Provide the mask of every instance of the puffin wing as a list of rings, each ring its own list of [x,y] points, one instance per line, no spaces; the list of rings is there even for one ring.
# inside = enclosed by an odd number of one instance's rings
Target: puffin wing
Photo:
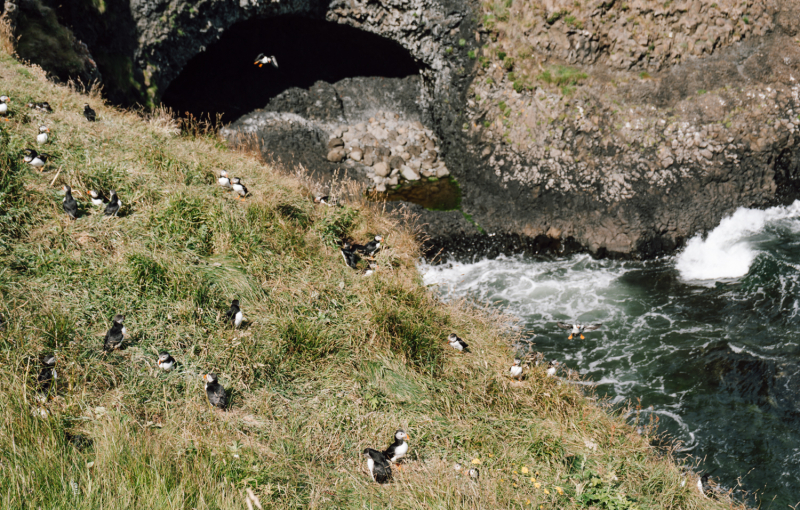
[[[572,329],[572,325],[566,324],[561,322],[557,322],[557,326],[562,329]]]
[[[598,329],[602,326],[602,323],[596,323],[598,324],[589,325],[585,327],[586,332],[587,331],[590,331]]]
[[[271,56],[270,59],[271,64],[276,68],[278,68],[278,64],[276,58],[273,56]]]

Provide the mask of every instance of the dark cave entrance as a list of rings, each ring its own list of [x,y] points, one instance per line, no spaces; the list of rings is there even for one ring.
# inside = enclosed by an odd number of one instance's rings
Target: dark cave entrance
[[[308,89],[317,81],[332,83],[350,77],[371,77],[400,78],[419,74],[421,67],[407,51],[396,42],[352,27],[319,20],[297,17],[277,17],[279,18],[249,20],[232,25],[219,40],[189,61],[177,78],[173,80],[164,93],[162,102],[183,116],[188,112],[197,117],[210,114],[212,119],[223,113],[222,123],[229,123],[254,110],[265,106],[271,98],[292,87]],[[255,56],[262,52],[276,57],[280,68],[269,66],[259,67],[253,64]]]

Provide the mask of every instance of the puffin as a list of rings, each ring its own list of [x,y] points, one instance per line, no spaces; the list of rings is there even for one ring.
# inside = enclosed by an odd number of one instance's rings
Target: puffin
[[[237,192],[239,196],[237,200],[240,196],[243,200],[247,195],[248,191],[244,184],[243,184],[239,178],[233,178],[230,180],[233,191]]]
[[[110,190],[111,197],[105,208],[104,213],[107,216],[117,216],[122,204],[115,190]]]
[[[32,109],[49,113],[53,111],[48,102],[30,102],[26,105]]]
[[[554,360],[550,360],[546,372],[548,376],[555,376],[557,371],[558,363],[558,362]]]
[[[585,331],[590,331],[595,330],[601,327],[602,323],[595,324],[586,326],[579,323],[571,324],[566,324],[558,321],[557,326],[562,329],[568,329],[572,330],[567,340],[571,340],[575,335],[579,335],[581,340],[585,339],[582,333]]]
[[[73,220],[77,219],[78,213],[78,205],[76,201],[72,195],[72,190],[70,186],[64,185],[62,189],[65,193],[62,206],[65,213]]]
[[[174,367],[175,363],[175,359],[166,351],[161,351],[158,358],[158,367],[167,372],[171,371]]]
[[[126,333],[126,329],[123,323],[124,319],[124,315],[118,314],[114,316],[112,326],[105,335],[104,342],[104,351],[110,351],[120,349],[124,340]]]
[[[709,475],[706,473],[699,478],[697,482],[697,487],[703,497],[708,497],[708,494],[712,489],[709,483]]]
[[[273,56],[267,56],[261,52],[255,59],[254,64],[261,67],[266,64],[272,64],[276,68],[278,68],[278,64],[276,58]]]
[[[354,249],[349,243],[345,242],[341,248],[341,252],[344,259],[346,265],[352,269],[356,269],[357,260],[357,256]]]
[[[48,133],[50,132],[49,128],[45,125],[41,125],[39,128],[39,133],[37,136],[37,143],[40,145],[45,144],[48,140]]]
[[[448,338],[448,343],[449,341],[450,346],[459,351],[464,352],[470,352],[467,344],[460,338],[454,333],[451,333]]]
[[[238,328],[241,326],[243,319],[243,314],[239,307],[239,299],[234,299],[231,303],[230,307],[226,313],[226,319],[234,325],[234,328]]]
[[[368,267],[363,271],[363,276],[366,277],[370,276],[376,272],[378,266],[374,263],[370,263]]]
[[[231,189],[231,181],[226,170],[221,170],[220,173],[220,177],[218,178],[218,182],[220,186],[227,189]]]
[[[7,115],[8,111],[8,104],[7,104],[10,100],[8,96],[4,95],[3,95],[1,96],[0,97],[0,115],[4,116]]]
[[[91,201],[92,205],[98,207],[103,206],[109,203],[109,200],[102,191],[98,191],[93,189],[88,191],[87,189],[86,194],[90,196]]]
[[[224,410],[227,406],[227,396],[223,386],[218,383],[216,374],[212,373],[203,374],[203,379],[205,382],[205,388],[209,403],[213,406]]]
[[[322,204],[331,207],[338,205],[338,199],[334,196],[335,197],[325,196],[318,196],[313,199],[315,204]]]
[[[84,116],[88,121],[92,122],[96,121],[96,112],[92,109],[88,103],[85,103],[84,108],[83,114]]]
[[[515,358],[514,363],[510,369],[510,374],[512,378],[517,379],[521,379],[523,373],[523,369],[521,365],[521,360]]]
[[[50,354],[45,354],[40,359],[42,366],[37,378],[37,382],[39,389],[42,393],[48,393],[53,383],[57,377],[57,373],[54,367],[55,367],[56,359],[54,355]]]
[[[391,463],[396,464],[407,454],[410,445],[405,441],[411,437],[407,435],[408,434],[399,428],[394,435],[394,442],[385,450],[382,453],[387,460]]]
[[[473,467],[468,470],[468,474],[470,478],[474,480],[478,480],[480,475],[480,473],[478,469]]]
[[[373,480],[380,484],[384,484],[390,482],[392,478],[392,474],[391,465],[389,461],[383,453],[379,451],[370,448],[366,448],[362,454],[367,460],[367,465]]]
[[[381,247],[381,241],[383,241],[383,237],[379,235],[376,235],[373,240],[369,242],[365,245],[354,245],[355,250],[369,257],[373,257]]]
[[[24,154],[23,161],[29,164],[33,167],[41,171],[46,164],[49,157],[49,155],[44,153],[38,153],[32,149],[25,149]]]

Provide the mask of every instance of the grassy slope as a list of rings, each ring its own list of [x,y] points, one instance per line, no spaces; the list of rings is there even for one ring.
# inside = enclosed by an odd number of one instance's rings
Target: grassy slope
[[[299,180],[278,175],[251,156],[228,151],[214,137],[176,135],[165,117],[147,119],[106,107],[93,97],[100,121],[89,125],[80,114],[85,97],[46,81],[40,69],[24,67],[5,54],[0,55],[0,92],[12,96],[15,115],[0,128],[0,313],[11,320],[0,336],[0,467],[0,508],[244,508],[243,489],[251,486],[266,506],[441,508],[577,508],[588,490],[621,503],[597,508],[709,508],[718,505],[697,495],[692,477],[682,488],[679,468],[654,457],[643,438],[593,405],[571,384],[559,383],[536,368],[525,383],[508,382],[509,352],[499,330],[500,320],[460,305],[440,303],[422,286],[414,265],[418,250],[408,229],[359,200],[340,209],[314,208]],[[412,435],[410,460],[389,487],[371,483],[359,452],[367,446],[383,448],[398,426]],[[116,186],[128,211],[123,218],[107,219],[93,210],[71,223],[61,211],[60,183],[79,189]],[[327,241],[345,233],[359,240],[377,232],[388,236],[389,249],[379,256],[380,272],[365,279],[344,266],[338,253]],[[46,117],[55,141],[45,150],[55,157],[41,176],[22,163],[19,152],[33,141],[39,120],[22,105],[30,100],[48,100],[56,112]],[[43,406],[36,404],[32,384],[38,355],[51,350],[58,354],[58,394]],[[200,374],[214,370],[232,395],[232,411],[220,412],[207,407]],[[124,313],[132,340],[121,353],[102,354],[102,336],[114,313]],[[254,196],[243,204],[216,188],[213,171],[220,167],[244,178]],[[240,298],[250,327],[234,332],[221,325],[220,314],[234,296]],[[453,330],[473,344],[474,354],[462,356],[443,347],[442,340]],[[453,470],[453,462],[467,463],[479,457],[483,477],[476,484]],[[159,373],[154,363],[159,349],[168,349],[181,363],[171,374]],[[586,456],[585,469],[570,467],[569,455]],[[91,439],[90,445],[65,439],[76,434]],[[44,407],[48,418],[33,416]]]

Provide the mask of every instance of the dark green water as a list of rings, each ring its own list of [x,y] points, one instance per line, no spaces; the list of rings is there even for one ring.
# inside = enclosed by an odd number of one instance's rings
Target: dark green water
[[[659,430],[683,442],[686,454],[700,460],[700,466],[723,486],[733,488],[741,481],[742,497],[765,508],[783,508],[800,503],[800,342],[797,332],[800,321],[800,202],[790,206],[761,211],[742,209],[703,239],[693,239],[679,256],[647,262],[596,261],[585,255],[558,260],[543,260],[518,256],[420,267],[427,284],[437,284],[444,297],[471,296],[520,317],[535,334],[533,348],[577,371],[597,385],[597,393],[620,401],[641,399],[640,419],[647,421],[657,415]],[[569,341],[556,321],[603,322],[601,330],[585,333],[586,340]]]

